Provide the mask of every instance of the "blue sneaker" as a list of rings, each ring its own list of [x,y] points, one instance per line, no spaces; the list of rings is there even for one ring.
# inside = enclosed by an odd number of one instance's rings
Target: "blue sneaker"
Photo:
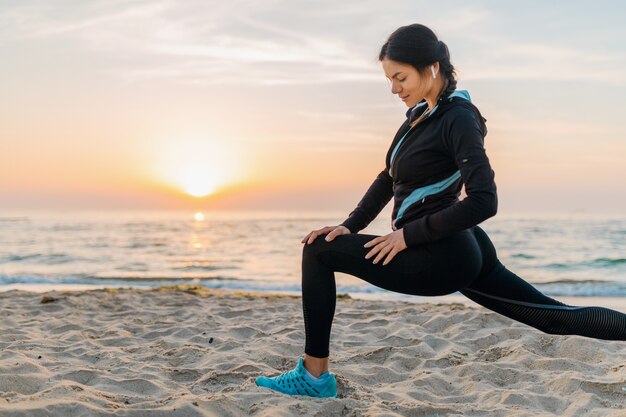
[[[290,395],[301,395],[321,398],[326,397],[337,397],[336,379],[334,374],[327,371],[317,378],[313,377],[306,369],[303,364],[303,359],[301,356],[295,369],[274,377],[259,376],[256,380],[256,385],[274,390]]]

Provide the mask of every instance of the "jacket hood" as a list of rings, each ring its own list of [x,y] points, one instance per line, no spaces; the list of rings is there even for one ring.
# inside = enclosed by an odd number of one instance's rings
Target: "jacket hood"
[[[472,110],[480,123],[483,131],[483,137],[487,134],[486,120],[482,115],[476,106],[471,101],[470,93],[466,90],[456,90],[448,95],[440,97],[438,102],[430,113],[426,118],[434,118],[439,117],[452,108],[458,106],[462,106]],[[407,124],[411,123],[416,118],[420,116],[427,108],[427,101],[424,99],[406,112],[407,120]]]

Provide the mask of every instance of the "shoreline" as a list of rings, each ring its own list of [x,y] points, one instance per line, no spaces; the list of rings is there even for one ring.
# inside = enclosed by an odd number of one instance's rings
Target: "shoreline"
[[[108,286],[84,284],[8,284],[0,286],[0,293],[11,291],[19,291],[39,293],[54,292],[79,292],[103,289],[119,289],[148,290],[160,288],[191,287],[203,287],[210,291],[217,291],[225,293],[243,293],[257,294],[265,296],[274,294],[300,297],[300,292],[283,291],[283,292],[268,290],[269,291],[237,289],[224,289],[188,284],[181,284],[170,286],[124,286],[112,285]],[[351,292],[345,293],[354,299],[372,301],[400,301],[415,304],[454,304],[459,303],[469,307],[481,307],[476,303],[462,295],[454,294],[434,297],[414,296],[386,291],[378,293],[355,293]],[[571,306],[598,306],[613,309],[626,314],[626,297],[594,296],[550,296]]]

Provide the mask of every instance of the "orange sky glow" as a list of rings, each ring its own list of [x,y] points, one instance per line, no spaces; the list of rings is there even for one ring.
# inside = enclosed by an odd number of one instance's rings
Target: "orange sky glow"
[[[243,14],[233,6],[193,1],[188,4],[140,2],[122,6],[90,1],[74,8],[73,3],[16,5],[0,13],[0,197],[4,210],[126,209],[181,209],[190,210],[311,209],[352,210],[381,169],[391,140],[403,120],[406,107],[391,93],[375,56],[387,36],[400,25],[415,22],[427,24],[448,44],[459,79],[458,89],[466,89],[487,120],[489,132],[484,143],[496,175],[501,211],[547,211],[626,212],[626,125],[623,98],[626,92],[626,31],[613,13],[587,5],[569,5],[567,15],[556,5],[539,3],[532,14],[518,5],[481,3],[453,7],[450,15],[403,0],[392,11],[375,2],[363,3],[358,14],[348,5],[306,10],[289,2],[253,5]]]

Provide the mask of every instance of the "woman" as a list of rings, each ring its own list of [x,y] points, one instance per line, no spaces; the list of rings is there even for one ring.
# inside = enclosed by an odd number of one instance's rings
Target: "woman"
[[[392,90],[408,107],[407,119],[400,127],[387,153],[385,169],[379,174],[355,209],[341,225],[325,227],[311,232],[303,239],[302,280],[303,309],[306,335],[305,352],[294,369],[275,377],[259,376],[256,384],[288,394],[321,397],[336,397],[336,379],[328,370],[330,333],[335,309],[336,293],[334,271],[351,274],[379,287],[396,292],[424,296],[438,296],[458,291],[479,304],[499,313],[550,334],[576,335],[609,340],[626,340],[626,315],[606,308],[569,306],[544,295],[501,264],[491,241],[478,224],[496,214],[497,206],[496,183],[482,142],[487,132],[485,119],[473,104],[467,91],[456,91],[455,71],[446,45],[428,28],[418,23],[396,29],[382,47],[379,58]],[[392,217],[392,232],[384,236],[357,234],[376,217],[393,196],[394,202]],[[464,183],[467,196],[462,200],[457,199]]]

